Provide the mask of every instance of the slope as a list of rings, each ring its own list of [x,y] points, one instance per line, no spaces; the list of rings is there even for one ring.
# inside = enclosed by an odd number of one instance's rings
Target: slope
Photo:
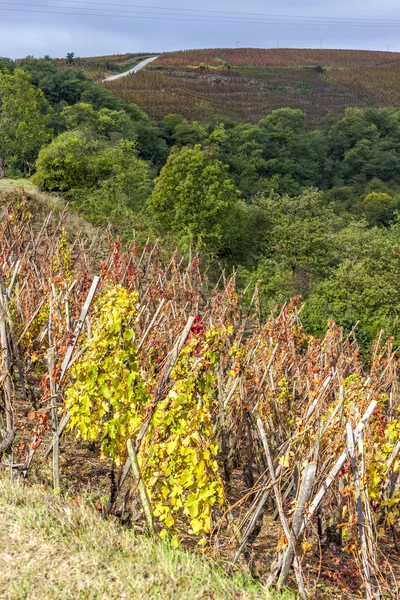
[[[183,51],[163,54],[143,72],[117,81],[106,83],[106,87],[127,101],[136,103],[153,117],[161,117],[173,113],[181,114],[189,119],[226,118],[236,121],[256,122],[273,110],[284,106],[305,111],[311,121],[317,121],[330,111],[339,112],[350,106],[382,108],[400,106],[400,80],[399,75],[400,57],[399,53],[343,50],[257,49],[240,49],[214,49]]]

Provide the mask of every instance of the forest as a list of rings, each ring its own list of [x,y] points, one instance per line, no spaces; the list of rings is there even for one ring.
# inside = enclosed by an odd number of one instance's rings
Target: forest
[[[0,59],[0,336],[2,352],[0,446],[10,470],[19,469],[22,477],[81,493],[89,479],[94,479],[94,507],[138,531],[158,535],[176,547],[197,546],[229,564],[229,572],[246,566],[252,579],[283,592],[288,584],[301,598],[316,597],[398,597],[399,440],[398,351],[400,340],[400,108],[349,108],[331,111],[317,121],[298,108],[280,107],[254,122],[238,122],[215,115],[193,121],[178,112],[155,119],[84,74],[84,70],[48,58]],[[120,493],[132,468],[134,486]]]

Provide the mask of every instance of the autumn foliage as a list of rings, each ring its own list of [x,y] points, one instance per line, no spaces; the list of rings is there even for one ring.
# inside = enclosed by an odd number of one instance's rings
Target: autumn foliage
[[[176,253],[168,257],[157,243],[123,249],[120,242],[103,233],[94,241],[64,231],[64,217],[49,216],[42,225],[34,220],[22,193],[13,198],[1,213],[0,252],[3,315],[10,340],[9,362],[3,362],[2,393],[12,411],[12,430],[16,429],[15,454],[24,465],[21,473],[29,479],[32,467],[46,475],[46,449],[51,441],[49,379],[59,383],[57,398],[59,417],[70,414],[63,444],[72,446],[77,435],[83,452],[89,442],[96,445],[99,460],[105,461],[114,474],[108,513],[125,514],[133,508],[126,498],[137,498],[137,483],[128,476],[126,442],[135,441],[140,467],[160,535],[183,541],[192,538],[236,564],[242,552],[254,577],[267,568],[257,555],[259,540],[272,535],[276,561],[269,566],[273,583],[293,549],[297,582],[313,596],[320,581],[356,591],[366,586],[392,592],[396,583],[393,555],[400,500],[398,485],[400,439],[398,371],[399,361],[389,342],[377,340],[368,359],[362,358],[353,333],[347,339],[332,321],[323,340],[307,335],[301,324],[302,303],[297,297],[262,322],[259,315],[258,286],[248,306],[236,289],[234,276],[212,283],[202,274],[197,257],[187,261]],[[67,351],[76,341],[74,334],[95,273],[102,277],[64,378],[60,381],[61,367]],[[355,439],[358,484],[346,445],[346,425]],[[305,474],[313,473],[306,503],[298,509],[299,498],[304,498]],[[56,368],[49,374],[47,361],[49,345],[56,350]],[[360,534],[360,501],[365,523],[365,540]],[[7,398],[6,377],[12,380],[12,397]],[[62,486],[68,490],[68,472]]]
[[[163,117],[172,113],[181,114],[189,119],[201,119],[213,116],[231,118],[237,121],[255,122],[282,106],[304,110],[311,122],[318,120],[330,111],[340,111],[350,106],[383,108],[399,106],[400,92],[398,73],[399,53],[346,50],[276,49],[238,48],[234,49],[216,49],[192,50],[162,54],[147,70],[127,78],[108,83],[106,87],[125,100],[136,103],[153,117]]]

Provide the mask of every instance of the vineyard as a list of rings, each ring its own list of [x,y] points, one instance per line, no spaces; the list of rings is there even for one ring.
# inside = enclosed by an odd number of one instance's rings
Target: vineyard
[[[73,68],[81,71],[90,79],[96,81],[101,81],[106,78],[115,74],[128,70],[133,67],[142,60],[153,54],[151,53],[128,53],[119,55],[92,57],[87,57],[77,58],[71,63],[66,59],[56,59],[57,65],[63,69],[68,69]]]
[[[297,589],[301,598],[363,595],[368,598],[398,598],[398,543],[400,444],[398,357],[389,343],[378,338],[368,359],[362,358],[354,334],[346,338],[332,321],[323,341],[306,334],[301,324],[302,303],[296,298],[262,322],[259,314],[258,287],[250,293],[251,301],[246,303],[235,287],[235,277],[223,273],[215,283],[202,274],[198,256],[186,260],[177,253],[169,255],[155,242],[125,248],[107,232],[77,233],[69,230],[67,209],[43,214],[22,190],[2,194],[0,240],[1,275],[0,280],[1,399],[0,446],[3,467],[14,480],[41,481],[63,493],[90,491],[102,516],[120,520],[138,533],[170,538],[172,545],[195,546],[227,563],[229,572],[246,564],[253,578],[270,587]]]
[[[331,111],[340,112],[347,107],[356,106],[361,108],[398,106],[400,102],[399,53],[336,50],[260,49],[209,49],[177,52],[163,54],[144,72],[106,84],[107,88],[128,102],[136,103],[153,117],[163,117],[171,113],[181,114],[189,119],[204,119],[212,115],[237,121],[255,122],[281,106],[304,110],[312,123]]]

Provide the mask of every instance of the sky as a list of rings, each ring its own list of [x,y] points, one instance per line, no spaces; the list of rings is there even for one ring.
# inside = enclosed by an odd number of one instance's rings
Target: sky
[[[6,2],[0,0],[0,56],[18,58],[30,55],[37,57],[48,55],[52,57],[64,57],[67,52],[74,52],[77,57],[140,52],[161,52],[184,49],[213,47],[293,47],[389,50],[400,53],[400,0],[337,0],[323,3],[319,0],[281,0],[273,3],[260,0],[163,0],[12,0]]]

